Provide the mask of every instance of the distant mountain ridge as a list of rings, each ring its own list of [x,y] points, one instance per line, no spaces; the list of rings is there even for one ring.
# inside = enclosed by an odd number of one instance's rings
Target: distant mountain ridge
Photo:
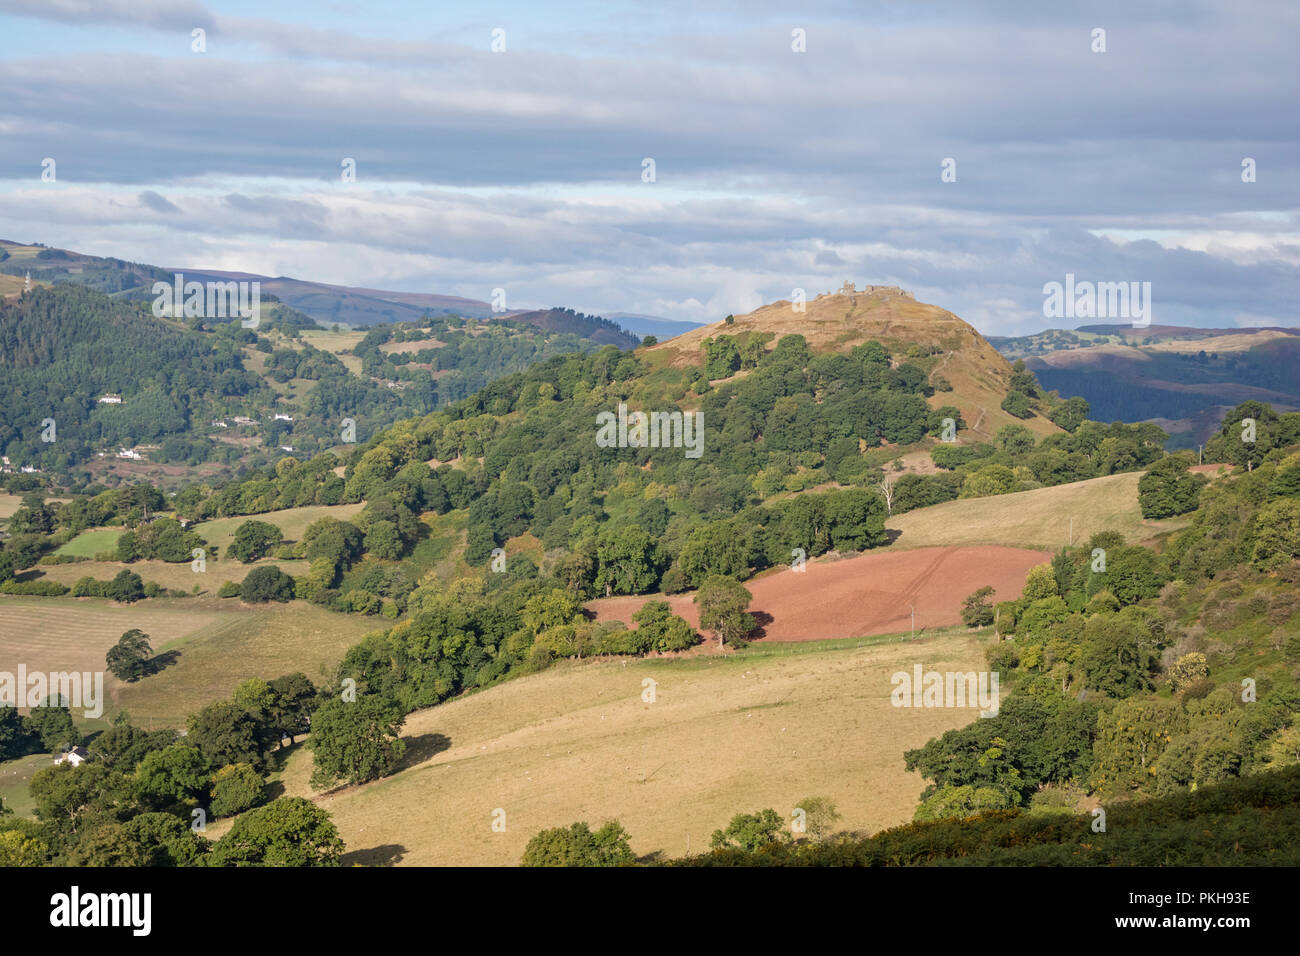
[[[640,336],[654,335],[661,340],[672,338],[704,325],[705,323],[667,318],[636,313],[622,312],[609,312],[605,317],[616,322],[625,329]]]
[[[394,292],[362,287],[350,287],[283,276],[273,277],[233,271],[177,268],[167,272],[182,272],[198,281],[217,280],[259,281],[263,291],[276,295],[280,300],[309,315],[325,326],[336,324],[359,327],[406,321],[417,321],[425,315],[459,315],[472,318],[486,318],[495,316],[489,303],[464,297],[428,293]],[[502,313],[499,317],[513,317],[513,313]]]
[[[25,278],[29,272],[34,282],[47,283],[71,282],[126,299],[151,299],[153,282],[172,282],[177,272],[194,281],[257,281],[262,291],[328,328],[335,325],[365,329],[376,325],[418,321],[427,315],[522,321],[550,331],[567,332],[605,344],[633,349],[641,339],[612,320],[559,307],[547,309],[516,309],[497,312],[489,302],[459,296],[344,286],[284,276],[268,276],[249,272],[191,267],[168,268],[64,250],[0,240],[0,273]]]
[[[1154,422],[1171,434],[1170,447],[1193,447],[1207,438],[1217,427],[1224,411],[1243,401],[1253,399],[1269,403],[1280,412],[1300,408],[1300,377],[1294,372],[1300,360],[1300,329],[1283,327],[1211,329],[1169,326],[1089,325],[1072,330],[1052,329],[1021,337],[989,337],[989,341],[1008,359],[1023,359],[1045,388],[1085,398],[1091,406],[1090,417],[1100,421]]]

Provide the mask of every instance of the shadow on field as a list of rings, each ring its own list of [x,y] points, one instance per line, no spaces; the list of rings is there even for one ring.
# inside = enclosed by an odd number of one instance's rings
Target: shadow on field
[[[145,664],[145,676],[152,676],[157,674],[176,663],[181,655],[180,650],[169,650],[153,656]]]
[[[406,848],[399,844],[388,844],[347,852],[341,857],[342,866],[391,866],[397,864],[406,855]]]
[[[774,619],[772,615],[764,611],[758,610],[752,610],[748,613],[754,618],[756,625],[755,629],[746,637],[746,640],[759,640],[766,636],[766,626],[772,623]]]
[[[403,738],[406,744],[406,750],[397,769],[404,770],[423,762],[451,747],[451,739],[439,733],[429,733],[413,737]]]

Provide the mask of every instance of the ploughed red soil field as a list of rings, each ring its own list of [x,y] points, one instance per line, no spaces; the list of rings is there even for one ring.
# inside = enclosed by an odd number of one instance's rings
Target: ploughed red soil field
[[[1019,598],[1029,569],[1051,559],[1050,552],[999,546],[952,546],[864,554],[838,561],[809,562],[804,572],[781,569],[744,583],[754,597],[749,609],[762,624],[761,640],[787,642],[856,637],[905,631],[911,627],[911,606],[915,605],[916,629],[959,625],[962,600],[985,584],[995,588],[994,602]],[[674,611],[699,628],[698,608],[693,603],[694,591],[673,596],[645,595],[599,599],[587,605],[599,621],[620,620],[633,627],[632,615],[648,600],[667,600]]]

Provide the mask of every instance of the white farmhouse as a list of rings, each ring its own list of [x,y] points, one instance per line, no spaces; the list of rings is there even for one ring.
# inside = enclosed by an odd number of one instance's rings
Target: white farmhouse
[[[86,750],[78,746],[56,757],[54,762],[56,766],[65,763],[70,763],[73,767],[77,767],[88,760],[90,755]]]

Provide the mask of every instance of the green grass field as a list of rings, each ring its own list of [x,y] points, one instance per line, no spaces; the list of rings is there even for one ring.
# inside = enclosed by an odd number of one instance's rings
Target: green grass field
[[[405,768],[386,780],[318,795],[309,790],[310,750],[292,754],[281,778],[288,795],[309,795],[331,814],[350,850],[349,862],[415,865],[514,865],[537,830],[583,820],[594,826],[616,817],[628,830],[636,853],[678,855],[707,848],[709,835],[736,814],[772,806],[788,820],[797,800],[813,795],[830,797],[843,813],[842,828],[870,832],[909,820],[924,784],[919,775],[904,771],[902,752],[975,717],[974,709],[899,709],[890,705],[890,675],[918,663],[935,670],[980,669],[986,637],[957,629],[912,641],[891,637],[753,648],[733,655],[664,659],[571,661],[411,715],[403,731],[409,751]],[[492,814],[499,808],[506,813],[506,832],[492,832]],[[646,679],[655,681],[655,701],[643,701]]]
[[[113,528],[91,529],[82,532],[58,549],[54,553],[61,556],[92,557],[99,553],[112,551],[116,549],[118,539],[123,532],[123,528]]]
[[[11,761],[0,763],[0,798],[3,802],[4,806],[19,816],[34,817],[34,803],[28,791],[28,783],[31,777],[37,770],[53,765],[53,754],[33,754]]]
[[[462,560],[467,522],[467,511],[463,509],[440,515],[429,514],[422,516],[421,520],[429,529],[429,534],[416,543],[410,554],[399,562],[401,568],[411,581],[418,582],[429,572],[435,572],[442,581],[447,582],[469,570]],[[344,590],[360,570],[360,566],[344,579]]]

